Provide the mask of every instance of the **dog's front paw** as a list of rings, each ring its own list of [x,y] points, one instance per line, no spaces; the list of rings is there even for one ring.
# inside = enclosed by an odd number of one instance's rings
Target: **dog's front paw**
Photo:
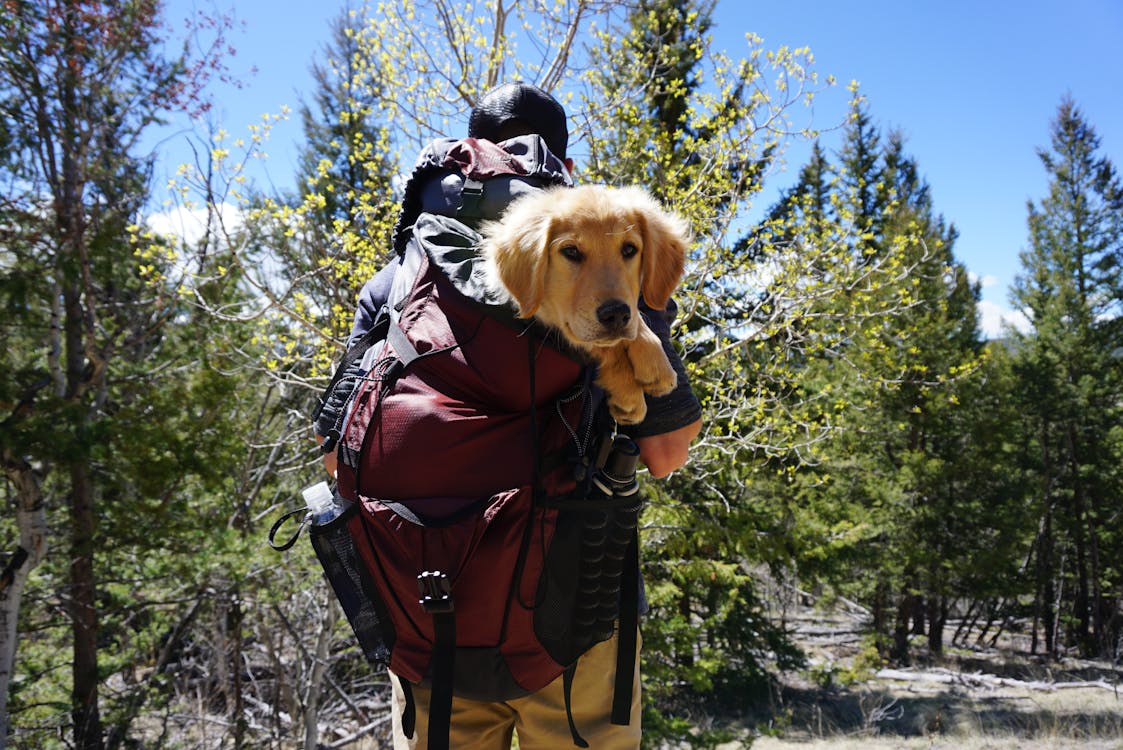
[[[671,392],[677,384],[677,374],[668,359],[658,339],[652,334],[648,337],[641,334],[628,348],[628,358],[631,364],[636,383],[647,393],[657,397]]]
[[[643,421],[647,412],[647,407],[643,392],[637,389],[621,393],[607,393],[609,411],[614,420],[621,425],[637,424]]]
[[[677,384],[677,374],[664,355],[661,360],[648,360],[635,367],[636,382],[640,385],[645,392],[654,396],[661,396],[670,393]]]

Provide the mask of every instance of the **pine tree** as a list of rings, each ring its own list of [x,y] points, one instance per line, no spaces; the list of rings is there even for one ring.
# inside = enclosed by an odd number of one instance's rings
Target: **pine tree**
[[[971,557],[972,547],[956,534],[954,521],[967,494],[952,487],[967,449],[962,432],[949,428],[957,419],[956,402],[966,374],[978,366],[982,346],[977,332],[977,289],[952,253],[957,232],[935,213],[929,189],[898,132],[883,136],[873,123],[867,106],[856,98],[835,163],[829,163],[817,148],[796,184],[773,209],[763,231],[776,242],[791,242],[800,247],[833,246],[849,261],[857,282],[821,298],[807,317],[832,321],[831,345],[814,350],[798,365],[803,387],[791,397],[818,406],[820,417],[840,430],[816,447],[816,466],[794,479],[801,501],[801,568],[811,578],[823,577],[871,607],[873,629],[883,653],[907,661],[912,631],[926,626],[932,650],[939,652],[948,603],[957,583],[944,564],[945,556]],[[817,532],[834,538],[817,540]]]
[[[323,196],[323,202],[310,213],[316,223],[328,231],[346,230],[361,232],[367,230],[365,191],[370,187],[372,175],[378,183],[388,183],[397,166],[390,161],[390,154],[377,148],[390,136],[376,120],[379,101],[389,95],[386,87],[379,79],[378,71],[361,64],[363,52],[356,34],[367,23],[365,13],[345,7],[331,24],[329,41],[310,68],[315,87],[310,102],[303,103],[299,109],[305,142],[299,156],[298,184]]]
[[[1030,334],[1018,334],[1018,371],[1024,383],[1024,409],[1036,446],[1032,469],[1037,479],[1039,532],[1036,543],[1037,597],[1047,652],[1054,653],[1063,644],[1075,645],[1085,656],[1112,654],[1121,627],[1113,614],[1121,579],[1114,562],[1120,555],[1120,534],[1108,511],[1119,492],[1117,431],[1122,393],[1118,356],[1123,334],[1118,322],[1123,308],[1123,290],[1120,285],[1123,262],[1123,190],[1112,162],[1099,154],[1100,139],[1071,99],[1064,99],[1051,128],[1051,150],[1040,149],[1038,154],[1050,178],[1049,196],[1028,206],[1029,246],[1021,255],[1023,272],[1016,281],[1012,298],[1033,324]],[[1062,612],[1053,611],[1058,591],[1063,591]],[[1063,634],[1058,624],[1062,619],[1070,625]]]
[[[764,53],[752,42],[746,57],[733,59],[713,49],[709,34],[711,3],[688,0],[653,0],[639,3],[620,30],[610,29],[600,37],[582,101],[588,157],[577,161],[580,180],[643,184],[671,208],[688,217],[699,234],[692,274],[678,299],[685,351],[695,390],[706,401],[711,393],[720,395],[706,418],[713,440],[729,439],[729,453],[693,458],[693,467],[660,484],[645,517],[652,528],[644,533],[647,591],[652,614],[645,629],[645,669],[659,689],[649,694],[657,705],[714,693],[743,696],[767,683],[763,654],[770,652],[790,667],[801,659],[760,611],[759,591],[742,560],[759,559],[756,530],[770,512],[745,493],[739,459],[748,458],[734,430],[749,421],[735,411],[746,409],[743,378],[723,383],[721,373],[741,361],[740,349],[707,372],[699,361],[731,341],[720,330],[742,328],[758,303],[754,289],[742,281],[753,272],[753,251],[729,240],[730,227],[747,209],[782,135],[754,123],[782,121],[795,87],[772,98],[753,94],[767,86],[764,72],[753,63]],[[808,87],[814,86],[802,53],[783,52],[771,58],[775,71],[785,71]],[[655,735],[680,736],[685,727],[650,714],[645,729]]]

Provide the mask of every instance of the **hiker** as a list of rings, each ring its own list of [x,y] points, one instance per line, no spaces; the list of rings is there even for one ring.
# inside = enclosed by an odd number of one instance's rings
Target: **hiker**
[[[453,695],[447,738],[433,738],[432,744],[463,749],[508,750],[514,729],[518,731],[520,748],[562,748],[585,741],[591,748],[639,748],[640,736],[639,669],[636,657],[626,726],[608,721],[616,682],[618,633],[583,652],[573,670],[528,695],[502,701],[475,701]],[[528,187],[517,175],[490,192],[468,178],[438,172],[433,178],[419,168],[407,189],[394,239],[399,255],[363,287],[349,345],[366,336],[386,309],[387,300],[401,297],[404,277],[412,284],[412,271],[402,270],[407,257],[401,248],[411,239],[412,223],[420,212],[456,216],[471,224],[498,218],[507,203]],[[468,137],[491,144],[513,144],[527,152],[545,148],[533,162],[553,184],[572,185],[573,161],[567,155],[568,129],[564,110],[554,98],[535,86],[512,82],[485,93],[470,115]],[[672,300],[663,311],[641,308],[649,326],[660,338],[678,375],[678,386],[667,396],[648,399],[648,414],[644,421],[625,430],[638,447],[640,459],[653,477],[663,477],[685,464],[690,443],[700,431],[700,406],[690,388],[683,365],[668,341],[676,308]],[[430,747],[427,718],[435,690],[412,684],[395,674],[391,680],[394,692],[393,733],[395,750]],[[337,473],[337,442],[351,390],[364,376],[356,373],[353,384],[336,389],[322,404],[315,430],[326,447],[324,465],[334,477]],[[418,164],[445,158],[461,145],[445,140],[423,152]],[[488,145],[476,154],[474,143],[462,142],[470,160],[486,156]],[[363,374],[366,366],[357,359],[348,365]],[[434,461],[432,471],[441,472],[441,461]],[[627,636],[625,643],[635,643],[637,638]]]

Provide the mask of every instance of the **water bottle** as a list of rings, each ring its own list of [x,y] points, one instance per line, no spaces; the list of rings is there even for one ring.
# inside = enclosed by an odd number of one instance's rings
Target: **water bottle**
[[[315,525],[325,525],[341,515],[351,503],[332,491],[326,482],[322,481],[303,490],[302,494],[307,506],[309,520]]]

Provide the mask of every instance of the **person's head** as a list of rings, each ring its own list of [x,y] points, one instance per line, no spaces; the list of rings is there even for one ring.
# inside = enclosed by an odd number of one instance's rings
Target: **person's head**
[[[533,85],[518,82],[503,84],[484,93],[470,114],[468,136],[498,142],[521,135],[537,134],[541,136],[549,150],[560,159],[567,161],[566,154],[568,135],[567,117],[564,108],[548,93]]]

